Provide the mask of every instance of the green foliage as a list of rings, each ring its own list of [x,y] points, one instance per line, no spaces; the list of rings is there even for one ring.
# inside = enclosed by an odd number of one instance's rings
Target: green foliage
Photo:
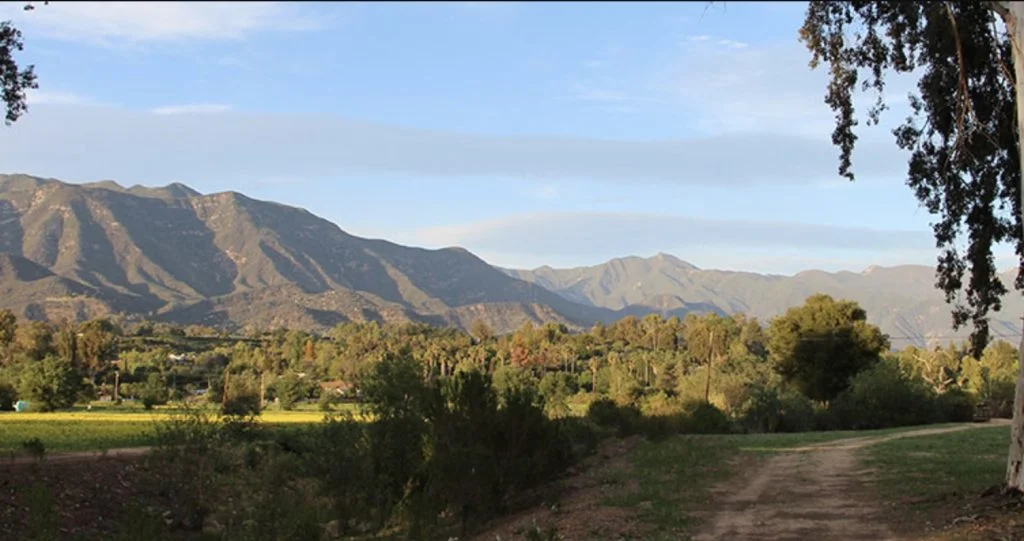
[[[756,385],[750,389],[747,401],[743,406],[739,415],[740,423],[746,431],[763,433],[780,432],[801,432],[815,429],[815,411],[813,403],[800,393],[780,389],[775,386]]]
[[[14,409],[14,405],[18,399],[17,391],[14,386],[9,383],[4,381],[0,381],[0,411],[11,411]]]
[[[576,393],[578,389],[576,380],[570,374],[563,372],[547,372],[539,382],[538,391],[544,402],[547,413],[554,417],[565,417],[571,413],[567,402],[570,396]]]
[[[902,371],[894,361],[883,361],[855,376],[847,389],[834,400],[832,407],[842,427],[857,430],[903,426],[930,423],[937,419],[935,393],[924,381]]]
[[[20,395],[31,403],[39,411],[50,411],[69,408],[75,403],[82,389],[82,378],[69,361],[50,355],[39,361],[28,361],[20,373]]]
[[[958,388],[951,388],[940,394],[936,397],[936,404],[938,419],[942,421],[951,422],[969,422],[973,420],[976,408],[976,400],[970,393]]]
[[[772,320],[769,335],[769,350],[777,372],[789,383],[812,400],[829,401],[848,387],[852,377],[878,361],[881,352],[888,348],[888,340],[877,327],[868,323],[866,313],[853,301],[836,301],[827,295],[818,294],[809,297],[803,306],[791,308],[783,315]]]
[[[733,432],[733,424],[723,411],[710,403],[702,402],[697,404],[692,403],[684,406],[684,411],[687,415],[681,429],[686,433],[697,434],[723,434]]]
[[[140,395],[144,408],[148,410],[157,405],[163,405],[167,403],[169,396],[168,390],[165,382],[163,376],[157,373],[150,373],[140,391]]]
[[[0,349],[7,349],[13,341],[15,337],[17,326],[17,319],[13,312],[9,309],[0,310]]]
[[[811,1],[799,36],[812,54],[812,67],[825,62],[831,75],[825,100],[837,115],[832,140],[841,150],[839,172],[852,180],[851,159],[857,137],[854,95],[860,90],[874,90],[876,100],[868,112],[869,125],[877,122],[885,104],[885,75],[916,73],[921,75],[910,101],[911,114],[894,132],[896,145],[910,153],[906,182],[922,205],[938,218],[932,226],[940,253],[936,284],[953,304],[954,327],[973,322],[972,353],[978,358],[989,340],[988,311],[999,310],[1007,289],[1000,279],[992,249],[1001,243],[1015,243],[1017,254],[1024,254],[1022,229],[1020,153],[1015,83],[1006,68],[1022,61],[1014,52],[1008,28],[1015,24],[1011,16],[997,14],[997,2],[841,2]],[[1024,289],[1024,274],[1017,273],[1016,289]]]
[[[275,381],[273,389],[281,409],[287,411],[293,409],[298,402],[309,397],[313,390],[311,383],[306,379],[299,376],[293,373],[288,373]]]

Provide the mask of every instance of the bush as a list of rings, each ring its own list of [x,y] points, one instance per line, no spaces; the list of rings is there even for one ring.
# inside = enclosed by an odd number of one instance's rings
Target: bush
[[[733,432],[733,427],[727,415],[720,409],[712,404],[704,402],[686,404],[683,411],[687,414],[681,428],[685,433],[698,434],[721,434]]]
[[[635,406],[621,406],[609,398],[603,397],[590,403],[586,418],[598,426],[614,429],[620,438],[638,433],[640,429],[641,412]]]
[[[1013,414],[1013,407],[1016,389],[1016,381],[1007,379],[995,379],[984,382],[979,391],[979,400],[993,417],[1002,418],[1012,418]]]
[[[841,428],[856,430],[883,428],[931,423],[937,419],[935,392],[921,379],[903,372],[897,364],[890,360],[883,360],[853,377],[848,389],[842,392],[831,404]]]
[[[947,390],[936,397],[936,401],[939,418],[944,421],[949,422],[969,422],[973,421],[976,407],[976,402],[973,396],[964,390],[957,388],[953,388]]]
[[[237,416],[244,417],[252,415],[259,415],[261,411],[259,396],[254,394],[238,394],[240,395],[231,396],[224,401],[221,408],[221,414],[228,416]]]
[[[740,409],[738,417],[744,429],[750,432],[801,432],[813,429],[815,425],[815,413],[813,403],[800,393],[782,390],[777,387],[757,385],[751,388],[748,399]]]
[[[17,392],[13,386],[7,383],[0,383],[0,411],[10,411],[14,409],[14,404],[17,402],[18,398]]]

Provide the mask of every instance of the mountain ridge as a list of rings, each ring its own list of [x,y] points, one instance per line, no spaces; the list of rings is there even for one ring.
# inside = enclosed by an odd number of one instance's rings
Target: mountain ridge
[[[511,276],[538,284],[576,302],[615,310],[681,316],[690,311],[730,314],[741,312],[765,322],[790,307],[802,304],[807,296],[818,292],[856,301],[865,309],[870,320],[892,336],[894,347],[967,339],[970,328],[952,329],[951,308],[935,285],[935,267],[911,264],[888,266],[871,265],[859,272],[846,271],[830,272],[812,269],[790,275],[764,274],[742,271],[703,269],[667,253],[648,257],[618,257],[597,265],[559,269],[541,267],[531,270],[501,269]],[[990,325],[994,336],[1019,338],[1020,332],[1015,315],[1024,311],[1021,295],[1012,291],[1003,297],[1003,310],[990,314]],[[1005,285],[1013,284],[1015,270],[999,273]]]
[[[574,304],[543,288],[507,276],[463,248],[433,249],[406,247],[385,240],[359,238],[301,208],[252,198],[235,191],[202,194],[180,183],[157,188],[134,186],[128,189],[112,181],[76,184],[25,175],[0,175],[0,252],[43,268],[68,288],[96,299],[88,308],[99,313],[127,313],[184,323],[212,323],[235,328],[246,324],[324,327],[346,320],[419,321],[468,327],[470,314],[504,333],[528,320],[539,323],[551,321],[577,327],[615,318],[611,311]],[[0,305],[27,315],[53,313],[51,295],[39,294],[0,299]],[[0,284],[13,291],[29,283],[8,272]]]
[[[418,322],[467,328],[478,318],[498,333],[509,332],[526,322],[563,324],[576,330],[631,315],[639,317],[652,313],[683,317],[690,313],[745,313],[764,322],[819,292],[857,301],[883,330],[896,338],[894,346],[966,338],[970,330],[951,331],[950,307],[935,286],[934,268],[922,265],[870,266],[859,272],[808,270],[791,275],[705,269],[663,251],[649,257],[623,256],[595,265],[560,270],[546,265],[530,270],[503,269],[491,265],[463,247],[423,248],[356,236],[300,207],[254,199],[233,190],[204,194],[178,182],[159,187],[133,185],[129,189],[111,180],[75,184],[27,175],[0,175],[0,306],[35,319],[84,318],[121,313],[184,324],[199,323],[226,327],[259,326],[328,327],[343,321]],[[992,315],[994,335],[1020,336],[1014,315],[1024,311],[1020,296],[1011,292],[1004,300],[1004,310]],[[1006,283],[1012,282],[1013,272],[1000,273]]]

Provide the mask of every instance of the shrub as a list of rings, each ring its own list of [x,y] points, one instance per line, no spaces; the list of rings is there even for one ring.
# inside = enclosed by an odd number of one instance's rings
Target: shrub
[[[775,386],[755,385],[749,391],[749,397],[739,411],[740,422],[744,429],[750,432],[799,432],[811,430],[815,425],[815,413],[813,403],[802,394],[789,390],[782,390]]]
[[[729,433],[733,431],[732,423],[724,412],[713,404],[702,402],[696,403],[692,402],[684,406],[684,410],[687,414],[681,428],[685,433],[698,434],[718,434]]]
[[[604,397],[591,403],[588,409],[586,418],[598,426],[615,429],[618,436],[623,437],[638,433],[640,427],[641,413],[635,406],[621,406],[612,400]]]
[[[936,397],[936,401],[939,418],[944,421],[951,422],[969,422],[973,420],[976,406],[976,402],[973,396],[964,390],[957,388],[951,388],[940,394]]]
[[[229,416],[239,416],[243,417],[253,415],[259,415],[261,411],[259,396],[255,394],[238,394],[240,395],[231,396],[224,401],[221,408],[221,414]]]
[[[4,382],[0,382],[0,411],[10,411],[14,409],[14,404],[17,402],[18,398],[17,392],[13,386]]]
[[[990,415],[999,418],[1012,418],[1016,387],[1016,381],[1008,379],[994,379],[990,380],[986,380],[980,387],[978,395],[979,400],[986,408]]]
[[[936,420],[937,415],[934,391],[920,378],[907,374],[892,360],[883,360],[853,377],[847,390],[843,391],[831,404],[841,428],[857,430],[893,427],[929,423]]]

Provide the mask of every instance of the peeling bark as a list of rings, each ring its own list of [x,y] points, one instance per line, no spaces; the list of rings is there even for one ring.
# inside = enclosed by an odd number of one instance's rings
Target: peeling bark
[[[1020,144],[1020,135],[1024,122],[1024,48],[1024,23],[1024,2],[993,2],[993,9],[1002,16],[1010,34],[1012,45],[1015,77],[1018,136],[1018,150],[1023,158],[1020,160],[1022,171],[1021,181],[1024,185],[1024,148]],[[1022,470],[1024,466],[1024,336],[1022,336],[1018,364],[1018,380],[1016,386],[1007,473],[1007,490],[1024,491],[1024,476]],[[1024,202],[1024,189],[1021,189],[1021,197]],[[1024,326],[1024,317],[1021,324]]]

